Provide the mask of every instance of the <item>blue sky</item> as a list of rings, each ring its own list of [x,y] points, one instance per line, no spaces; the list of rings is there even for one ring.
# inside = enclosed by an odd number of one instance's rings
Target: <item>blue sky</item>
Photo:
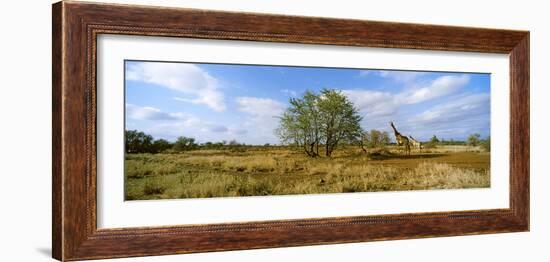
[[[367,130],[374,129],[391,132],[388,122],[393,121],[400,132],[420,140],[428,140],[433,134],[442,139],[464,140],[471,133],[480,133],[484,139],[490,134],[490,74],[407,71],[331,68],[271,66],[130,61],[125,62],[126,129],[143,131],[154,136],[172,141],[179,136],[195,137],[199,142],[233,140],[250,144],[280,143],[273,131],[278,125],[277,117],[287,108],[289,98],[300,96],[305,90],[318,91],[323,88],[341,90],[353,103],[363,118],[362,127]]]

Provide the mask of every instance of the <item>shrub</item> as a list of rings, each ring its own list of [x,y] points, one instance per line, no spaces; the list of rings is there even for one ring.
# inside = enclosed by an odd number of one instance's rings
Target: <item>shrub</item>
[[[178,137],[176,141],[173,145],[173,150],[177,151],[175,152],[181,152],[195,149],[199,146],[195,143],[195,139],[193,138],[181,136],[179,137]]]
[[[426,149],[432,149],[437,147],[437,142],[429,141],[431,142],[423,143],[422,146],[425,150]]]
[[[477,146],[479,144],[481,135],[477,133],[470,135],[467,140],[467,144],[471,146]]]
[[[145,183],[144,190],[144,194],[147,195],[152,195],[163,194],[166,189],[166,187],[162,185],[162,184],[155,180],[156,181],[148,181]]]
[[[490,137],[485,140],[483,140],[480,144],[483,149],[487,152],[490,152],[491,150],[491,144]]]

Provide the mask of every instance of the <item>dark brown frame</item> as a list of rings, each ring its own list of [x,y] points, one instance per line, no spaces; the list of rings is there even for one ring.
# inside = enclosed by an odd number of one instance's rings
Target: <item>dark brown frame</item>
[[[187,9],[72,2],[60,2],[53,5],[53,96],[53,139],[53,257],[60,260],[75,260],[261,248],[446,236],[529,231],[529,32],[491,29],[305,17],[210,11]],[[100,229],[96,228],[96,42],[98,34],[117,34],[258,41],[433,50],[501,53],[510,55],[510,208],[473,211],[446,212],[308,219],[258,222],[173,226],[144,228]]]

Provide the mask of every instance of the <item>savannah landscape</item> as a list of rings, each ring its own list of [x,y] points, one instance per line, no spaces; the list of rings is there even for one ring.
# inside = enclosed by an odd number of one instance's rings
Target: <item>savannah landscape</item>
[[[480,134],[472,134],[467,141],[441,141],[434,135],[429,142],[423,143],[400,133],[392,122],[389,123],[393,131],[396,143],[392,143],[388,132],[376,130],[364,131],[360,125],[361,119],[354,107],[339,91],[325,89],[319,95],[307,91],[302,98],[290,99],[290,106],[279,118],[279,126],[274,132],[280,137],[282,144],[257,146],[241,144],[236,141],[197,144],[194,138],[180,137],[173,143],[162,139],[154,140],[152,136],[134,130],[126,132],[126,144],[127,152],[125,162],[126,200],[225,197],[358,192],[474,188],[490,186],[490,140],[480,140]]]
[[[330,158],[325,157],[311,158],[291,147],[279,146],[240,146],[217,149],[194,150],[182,153],[130,154],[126,156],[126,200],[193,198],[303,194],[412,190],[478,188],[490,186],[490,153],[480,146],[456,145],[443,145],[428,149],[415,150],[409,155],[402,155],[402,150],[395,145],[389,145],[382,148],[372,148],[368,154],[355,147],[347,146],[338,151]]]
[[[345,69],[297,68],[237,65],[206,65],[175,63],[132,62],[128,65],[127,80],[131,86],[127,92],[125,140],[125,200],[136,200],[229,197],[445,189],[485,188],[490,186],[489,79],[487,75],[465,74],[351,70]],[[280,86],[296,86],[295,82],[321,85],[320,80],[337,85],[381,85],[385,91],[374,89],[299,88],[279,90]],[[231,79],[248,82],[245,89],[228,101],[219,85],[218,78]],[[156,102],[158,107],[138,105]],[[258,83],[270,88],[258,88]],[[181,93],[188,97],[174,97]]]

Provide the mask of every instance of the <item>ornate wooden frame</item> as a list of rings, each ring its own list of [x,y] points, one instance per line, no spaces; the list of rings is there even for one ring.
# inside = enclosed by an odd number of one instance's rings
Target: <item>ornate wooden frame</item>
[[[72,2],[60,2],[53,5],[53,96],[53,139],[53,257],[60,260],[75,260],[260,248],[445,236],[528,231],[529,225],[529,32],[491,29],[305,17],[210,11],[187,9]],[[472,211],[425,213],[290,220],[260,222],[171,226],[145,228],[97,229],[96,222],[96,42],[98,34],[117,34],[259,41],[434,50],[502,53],[510,55],[510,208]]]

